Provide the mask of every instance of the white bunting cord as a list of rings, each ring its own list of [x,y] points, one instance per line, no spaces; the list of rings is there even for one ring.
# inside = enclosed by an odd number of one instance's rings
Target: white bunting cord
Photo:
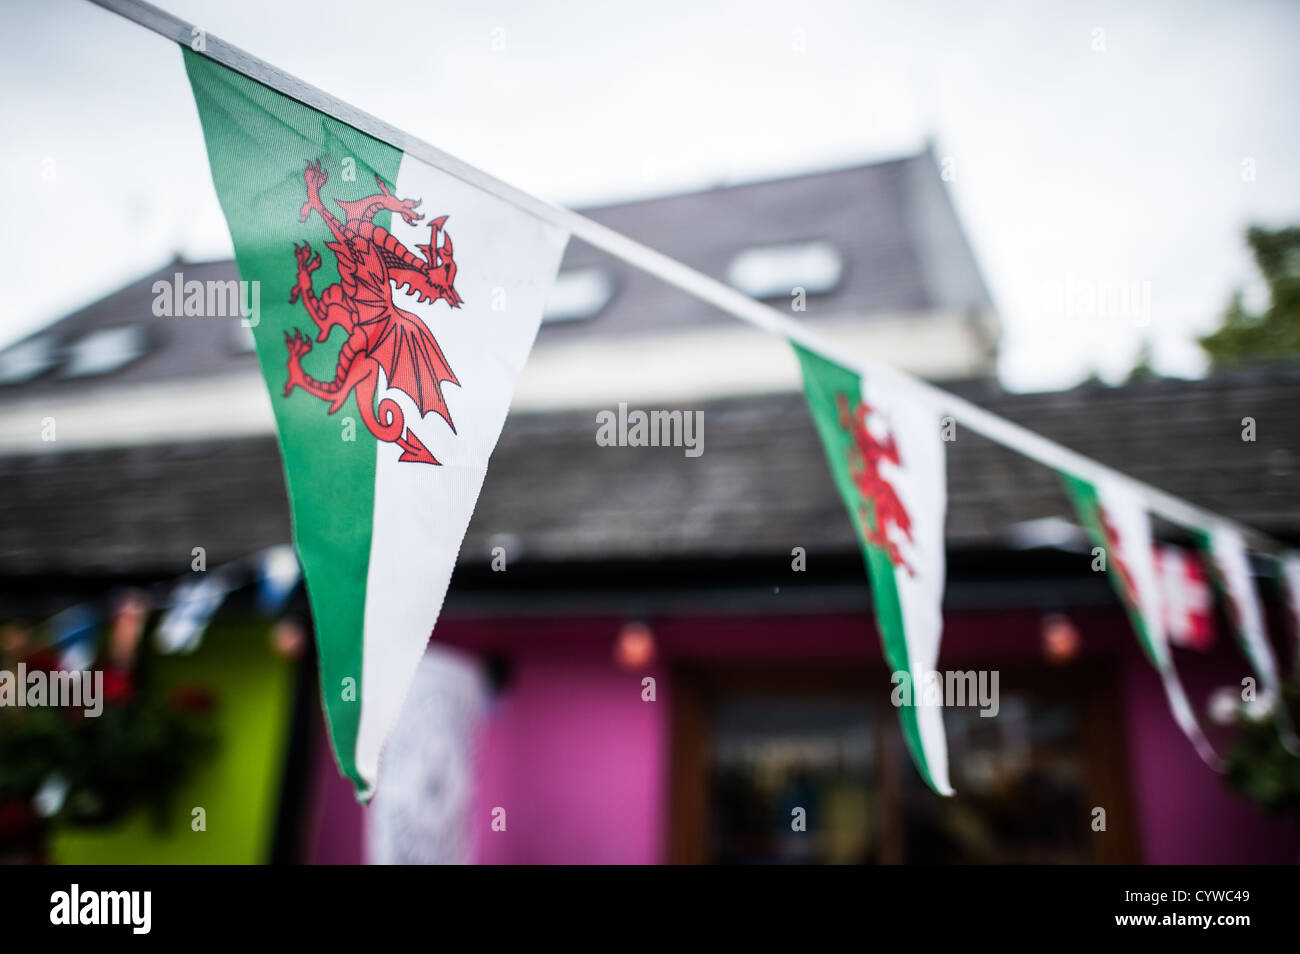
[[[138,0],[89,0],[176,43],[192,48],[202,38],[200,53],[260,83],[354,127],[567,231],[613,256],[766,331],[783,336],[846,367],[874,377],[898,380],[924,391],[957,422],[994,441],[1054,469],[1070,472],[1094,484],[1106,480],[1123,483],[1141,497],[1151,512],[1190,529],[1222,522],[1235,528],[1260,551],[1281,553],[1281,544],[1261,532],[1201,508],[1104,465],[950,393],[892,367],[844,353],[813,330],[721,282],[590,219],[518,189],[322,91],[152,5]]]
[[[1225,762],[1216,752],[1204,734],[1195,716],[1194,711],[1175,669],[1171,664],[1161,668],[1159,675],[1175,721],[1192,743],[1197,753],[1204,763],[1214,771],[1221,773],[1226,770]]]

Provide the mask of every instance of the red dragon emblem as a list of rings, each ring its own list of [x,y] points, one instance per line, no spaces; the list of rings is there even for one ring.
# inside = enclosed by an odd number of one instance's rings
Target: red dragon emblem
[[[852,437],[852,444],[846,452],[851,477],[862,499],[856,515],[862,533],[868,543],[883,549],[892,566],[904,568],[911,575],[915,575],[888,532],[889,524],[894,526],[911,542],[911,518],[894,488],[880,473],[880,464],[886,461],[896,465],[901,465],[899,453],[892,435],[887,433],[883,440],[877,440],[867,427],[867,420],[873,409],[863,401],[851,406],[848,395],[842,393],[837,396],[841,427]]]
[[[395,212],[410,226],[424,218],[415,211],[421,200],[396,198],[377,175],[379,193],[350,201],[334,200],[344,213],[342,221],[321,203],[320,191],[329,177],[319,160],[308,163],[304,175],[307,198],[300,211],[300,222],[306,222],[313,210],[324,220],[335,240],[326,244],[335,255],[340,281],[316,295],[311,277],[322,261],[307,242],[294,247],[299,270],[289,303],[301,301],[318,329],[315,341],[325,342],[336,324],[346,332],[332,382],[317,381],[304,372],[300,361],[312,348],[312,341],[295,328],[292,336],[286,331],[288,380],[283,393],[287,398],[296,386],[329,403],[328,414],[336,413],[354,390],[362,419],[375,438],[402,447],[401,461],[439,463],[405,423],[401,407],[389,397],[375,404],[379,370],[384,372],[388,387],[404,392],[414,401],[421,417],[435,411],[456,431],[441,389],[446,382],[460,386],[435,338],[420,318],[399,308],[394,301],[394,288],[405,288],[422,302],[445,301],[454,309],[463,303],[454,286],[456,269],[450,237],[443,231],[441,246],[436,243],[447,216],[431,220],[429,244],[417,245],[424,258],[420,258],[372,219],[381,211]]]
[[[1137,609],[1141,610],[1141,595],[1127,562],[1123,557],[1123,545],[1119,533],[1106,510],[1098,505],[1097,514],[1108,549],[1109,547],[1111,564],[1121,578],[1125,601]]]

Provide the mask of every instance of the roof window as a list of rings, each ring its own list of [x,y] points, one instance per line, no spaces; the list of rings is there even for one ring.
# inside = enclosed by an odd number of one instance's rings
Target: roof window
[[[46,335],[17,343],[0,354],[0,384],[19,383],[33,378],[47,370],[55,363],[56,357],[51,339]]]
[[[601,268],[589,267],[566,270],[559,273],[551,289],[543,315],[543,322],[563,322],[587,319],[595,316],[607,305],[614,293],[614,283],[608,273]]]
[[[106,374],[124,367],[144,354],[145,346],[144,334],[140,326],[125,326],[91,332],[70,346],[64,373],[66,377],[82,377]]]
[[[755,298],[763,299],[789,296],[798,287],[811,295],[828,293],[838,286],[843,270],[843,260],[835,246],[825,240],[800,243],[780,244],[749,248],[737,254],[728,267],[727,280],[734,287]]]

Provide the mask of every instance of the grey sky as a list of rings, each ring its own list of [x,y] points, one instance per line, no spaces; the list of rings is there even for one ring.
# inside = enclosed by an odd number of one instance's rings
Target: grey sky
[[[862,162],[914,151],[932,134],[952,176],[950,187],[1005,322],[1001,378],[1014,388],[1064,387],[1095,369],[1112,378],[1128,369],[1143,335],[1154,338],[1159,369],[1193,375],[1203,368],[1193,335],[1212,326],[1231,289],[1254,274],[1240,234],[1247,223],[1300,224],[1300,129],[1292,105],[1300,83],[1300,5],[1283,2],[1183,3],[873,3],[525,2],[500,3],[162,0],[159,5],[518,186],[571,206]],[[80,0],[6,0],[1,47],[0,174],[10,187],[8,225],[1,232],[0,342],[10,340],[166,261],[177,248],[199,259],[230,255],[179,53],[165,41]]]

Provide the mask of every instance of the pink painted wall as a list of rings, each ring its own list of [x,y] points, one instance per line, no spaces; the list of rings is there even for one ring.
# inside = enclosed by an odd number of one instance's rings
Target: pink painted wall
[[[1135,794],[1134,807],[1144,862],[1159,864],[1300,864],[1300,822],[1275,818],[1238,795],[1204,764],[1172,720],[1158,678],[1146,661],[1135,652],[1124,657],[1124,700],[1129,738],[1130,781]],[[1208,657],[1189,652],[1177,652],[1179,674],[1199,714],[1213,688],[1236,683],[1248,672],[1246,664],[1226,640]],[[1219,752],[1226,751],[1228,735],[1201,721]]]
[[[479,862],[638,864],[659,862],[664,841],[667,736],[666,701],[642,702],[640,674],[622,672],[610,660],[546,658],[522,660],[514,673],[512,689],[488,717],[481,750],[475,817],[482,822],[476,854]],[[506,831],[491,831],[488,822],[495,807],[505,808]]]
[[[510,685],[486,716],[479,745],[473,816],[476,820],[475,860],[480,863],[577,863],[640,864],[660,862],[665,838],[668,708],[662,673],[655,667],[644,673],[628,673],[615,665],[609,649],[621,620],[481,626],[449,623],[443,627],[450,641],[480,651],[505,650],[515,662]],[[347,782],[340,778],[322,724],[318,729],[314,794],[308,811],[309,864],[354,864],[364,861],[365,809],[358,805]],[[654,675],[659,681],[656,703],[641,701],[642,675]],[[491,830],[492,810],[505,808],[506,831]]]
[[[478,821],[476,859],[485,863],[656,863],[664,859],[669,779],[670,663],[681,660],[880,660],[879,644],[872,624],[859,615],[659,619],[654,621],[658,702],[641,702],[641,675],[616,667],[611,650],[622,619],[443,621],[438,639],[478,652],[502,652],[514,661],[513,679],[487,719],[481,742],[474,816]],[[1083,635],[1083,653],[1114,665],[1125,718],[1126,737],[1116,740],[1115,757],[1127,759],[1142,858],[1148,864],[1300,861],[1300,826],[1268,817],[1229,790],[1200,760],[1171,719],[1158,681],[1137,649],[1126,619],[1118,610],[1070,614]],[[941,666],[963,668],[1040,659],[1039,613],[966,613],[948,620]],[[315,830],[320,841],[313,861],[360,861],[362,814],[325,751]],[[1229,641],[1224,638],[1211,656],[1178,652],[1178,665],[1198,710],[1213,687],[1234,682],[1247,671]],[[491,809],[506,809],[506,832],[490,831]]]
[[[312,792],[307,807],[304,863],[318,865],[361,864],[364,859],[364,809],[356,800],[351,783],[341,775],[333,755],[322,716],[316,720]]]

